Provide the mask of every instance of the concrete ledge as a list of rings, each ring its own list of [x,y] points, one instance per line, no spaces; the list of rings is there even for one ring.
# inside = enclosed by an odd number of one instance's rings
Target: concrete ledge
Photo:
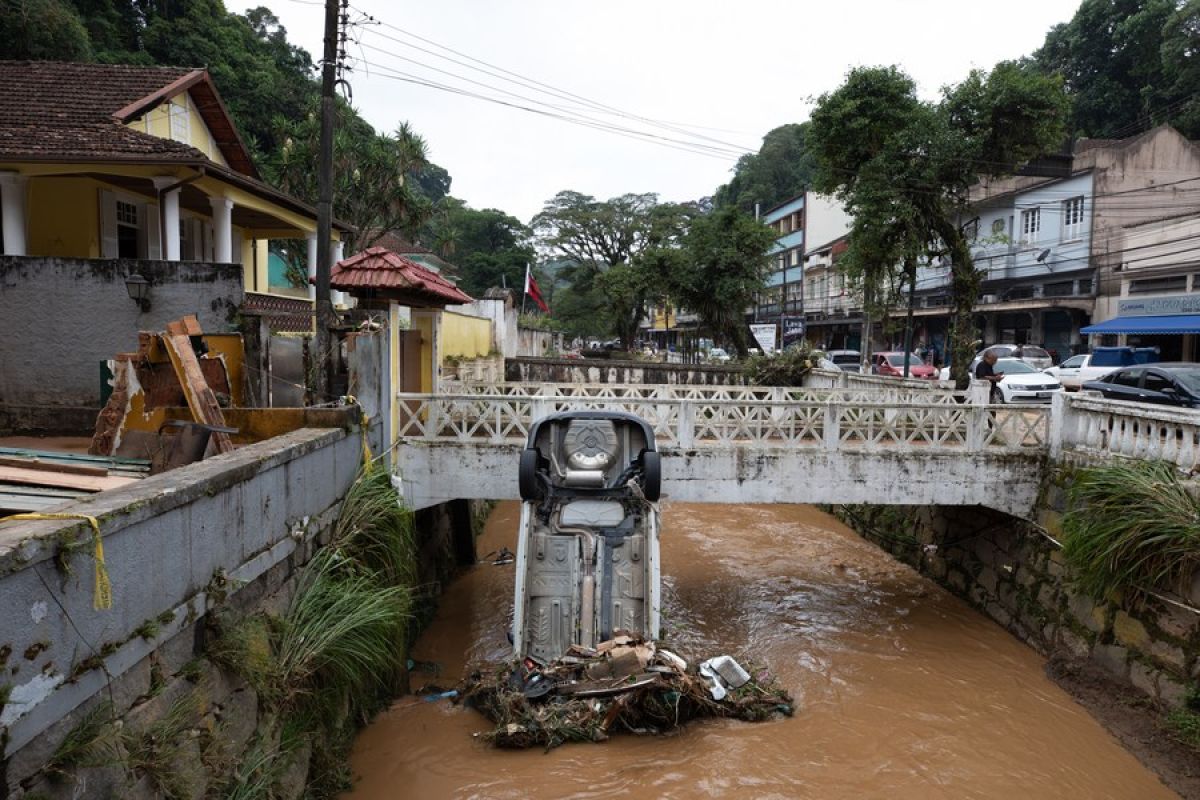
[[[891,505],[982,505],[1027,519],[1031,518],[1044,471],[1045,458],[1042,453],[933,452],[919,448],[827,451],[822,449],[713,447],[689,449],[662,448],[663,496],[678,501],[724,503],[883,503]],[[415,510],[456,498],[479,499],[517,499],[517,469],[520,444],[413,443],[406,443],[396,454],[401,495]]]

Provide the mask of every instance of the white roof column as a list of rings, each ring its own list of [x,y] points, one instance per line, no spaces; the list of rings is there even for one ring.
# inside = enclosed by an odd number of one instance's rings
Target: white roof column
[[[335,265],[343,259],[344,245],[342,241],[336,240],[331,242],[331,264]],[[345,292],[334,290],[331,293],[331,300],[334,306],[340,306],[344,307],[348,306],[350,298]]]
[[[212,213],[214,237],[214,261],[221,263],[231,263],[235,260],[233,254],[232,209],[234,204],[232,200],[222,196],[210,196],[209,200],[212,207]]]
[[[0,230],[3,240],[3,255],[27,256],[26,221],[26,187],[28,178],[15,172],[0,172]]]
[[[160,176],[153,178],[154,185],[158,191],[161,202],[160,213],[162,221],[164,237],[163,246],[165,261],[180,261],[180,227],[179,206],[180,186],[165,192],[167,187],[178,184],[178,179],[172,176]]]
[[[309,276],[308,296],[310,300],[315,302],[316,298],[317,254],[317,237],[315,232],[306,234],[307,244],[308,278]]]

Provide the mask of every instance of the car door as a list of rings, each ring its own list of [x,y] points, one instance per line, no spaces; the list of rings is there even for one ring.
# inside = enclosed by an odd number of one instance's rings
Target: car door
[[[1142,370],[1126,368],[1118,371],[1105,381],[1101,390],[1102,394],[1108,398],[1135,402],[1140,400],[1141,389],[1140,385]]]
[[[1046,371],[1058,378],[1065,385],[1078,385],[1080,381],[1080,372],[1087,359],[1087,355],[1076,355],[1066,360],[1056,367],[1052,367]]]
[[[1168,374],[1152,369],[1147,369],[1141,380],[1141,396],[1142,402],[1164,405],[1190,405],[1190,399],[1187,392],[1182,390]]]

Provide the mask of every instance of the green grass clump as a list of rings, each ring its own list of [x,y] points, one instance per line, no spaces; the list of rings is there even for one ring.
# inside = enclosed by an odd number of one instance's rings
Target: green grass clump
[[[1069,511],[1064,515],[1064,555],[1080,588],[1100,600],[1122,592],[1137,600],[1150,589],[1179,590],[1200,566],[1200,502],[1186,488],[1176,467],[1165,462],[1131,461],[1080,470],[1068,491]]]
[[[1170,712],[1167,718],[1167,723],[1173,734],[1184,743],[1194,748],[1200,749],[1200,713],[1186,709],[1178,709]]]
[[[53,778],[65,777],[70,771],[78,768],[104,766],[121,762],[120,737],[117,729],[113,724],[114,718],[112,705],[104,701],[83,715],[78,723],[59,744],[45,767],[46,774]]]

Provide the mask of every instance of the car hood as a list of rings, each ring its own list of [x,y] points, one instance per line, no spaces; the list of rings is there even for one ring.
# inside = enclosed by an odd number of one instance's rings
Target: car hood
[[[1004,376],[1001,381],[1004,385],[1025,387],[1030,386],[1048,386],[1052,385],[1057,388],[1061,385],[1055,377],[1041,372],[1031,373],[1009,374]]]

